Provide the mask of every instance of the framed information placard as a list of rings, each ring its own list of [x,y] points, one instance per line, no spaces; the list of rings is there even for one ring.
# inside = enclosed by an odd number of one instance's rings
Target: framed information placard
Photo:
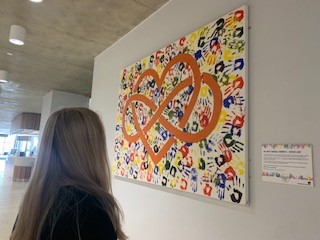
[[[262,177],[263,181],[287,184],[298,185],[313,187],[314,181],[313,177],[312,156],[312,145],[308,144],[263,144],[262,147]]]

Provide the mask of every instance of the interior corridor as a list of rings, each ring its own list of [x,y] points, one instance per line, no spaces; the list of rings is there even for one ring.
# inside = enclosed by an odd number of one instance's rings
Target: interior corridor
[[[0,161],[0,240],[7,240],[9,239],[13,224],[17,215],[19,206],[25,192],[28,184],[23,182],[11,182],[4,174],[5,161]]]

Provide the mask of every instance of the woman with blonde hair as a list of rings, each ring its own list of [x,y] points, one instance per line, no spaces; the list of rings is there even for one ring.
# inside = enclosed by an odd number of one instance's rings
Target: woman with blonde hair
[[[25,195],[10,240],[42,240],[69,239],[93,240],[108,239],[113,240],[118,239],[123,240],[128,239],[121,228],[122,212],[112,194],[110,173],[106,150],[106,142],[103,125],[95,112],[85,108],[68,108],[57,111],[50,116],[44,129],[34,172],[28,188]]]

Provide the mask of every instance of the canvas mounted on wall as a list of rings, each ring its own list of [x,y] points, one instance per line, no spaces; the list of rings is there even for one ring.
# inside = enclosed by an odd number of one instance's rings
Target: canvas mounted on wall
[[[248,199],[247,182],[247,136],[246,132],[247,114],[247,21],[247,11],[245,5],[218,19],[165,47],[124,69],[121,74],[118,113],[116,120],[115,157],[113,171],[115,175],[209,197],[235,203],[246,204]]]

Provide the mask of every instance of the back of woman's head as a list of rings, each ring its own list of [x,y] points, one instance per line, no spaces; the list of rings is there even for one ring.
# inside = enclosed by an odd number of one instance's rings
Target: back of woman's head
[[[95,112],[85,108],[67,108],[55,112],[50,116],[43,131],[36,166],[31,180],[20,209],[19,216],[16,227],[12,235],[12,239],[39,239],[43,225],[60,187],[67,185],[72,185],[97,196],[101,201],[102,205],[108,213],[120,239],[126,238],[121,229],[120,219],[121,211],[115,200],[111,194],[110,174],[106,150],[106,144],[103,126],[99,117]]]
[[[85,108],[66,108],[58,111],[52,114],[48,120],[42,136],[42,144],[40,149],[39,158],[42,162],[40,165],[47,170],[55,169],[56,178],[59,178],[60,184],[80,183],[91,184],[97,184],[105,188],[110,192],[110,186],[109,171],[106,154],[106,144],[103,126],[98,115],[94,112]]]

